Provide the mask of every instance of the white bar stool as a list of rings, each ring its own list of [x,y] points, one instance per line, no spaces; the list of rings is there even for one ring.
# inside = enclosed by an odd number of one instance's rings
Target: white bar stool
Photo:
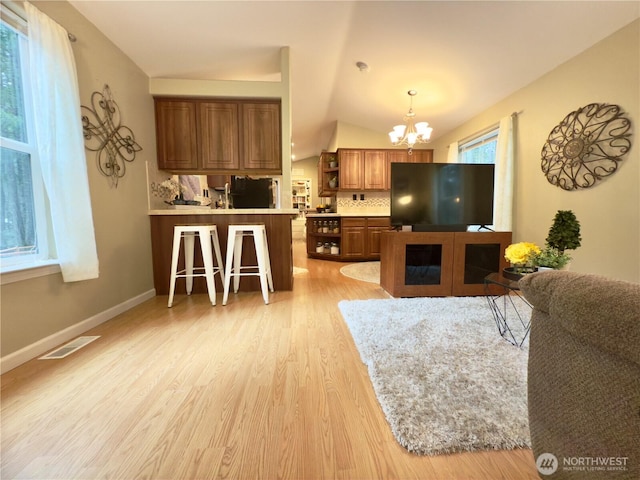
[[[187,295],[191,295],[194,277],[205,277],[209,296],[212,305],[216,306],[216,293],[214,275],[218,273],[224,286],[224,268],[216,225],[176,225],[174,230],[170,285],[168,307],[172,307],[174,295],[176,278],[185,278]],[[200,267],[194,267],[194,247],[196,234],[200,239],[201,250],[204,265]],[[178,271],[178,263],[181,239],[184,239],[185,269]],[[217,267],[214,264],[211,246],[213,242]]]
[[[268,290],[274,292],[265,224],[247,224],[245,225],[229,225],[228,229],[226,261],[226,271],[224,277],[224,283],[223,306],[227,303],[231,279],[233,276],[234,282],[234,293],[238,292],[241,276],[259,276],[262,293],[265,304],[269,304],[269,299]],[[257,265],[241,265],[243,239],[246,236],[253,236],[256,253]],[[250,272],[242,272],[247,269],[254,270]]]

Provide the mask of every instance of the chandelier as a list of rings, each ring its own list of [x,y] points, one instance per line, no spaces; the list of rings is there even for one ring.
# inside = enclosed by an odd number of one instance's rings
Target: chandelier
[[[425,143],[429,141],[433,129],[429,127],[427,122],[421,122],[415,123],[415,114],[412,107],[413,97],[418,93],[414,89],[407,92],[410,97],[410,107],[408,112],[404,117],[405,125],[395,125],[389,135],[391,141],[394,146],[407,144],[409,151],[411,155],[413,146],[417,143]]]

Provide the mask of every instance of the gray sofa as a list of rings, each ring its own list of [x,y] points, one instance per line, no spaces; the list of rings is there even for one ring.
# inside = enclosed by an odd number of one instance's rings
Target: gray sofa
[[[530,430],[533,451],[541,478],[558,479],[640,479],[640,284],[615,280],[599,276],[563,271],[551,271],[528,275],[518,282],[522,292],[533,307],[528,369],[528,403]]]

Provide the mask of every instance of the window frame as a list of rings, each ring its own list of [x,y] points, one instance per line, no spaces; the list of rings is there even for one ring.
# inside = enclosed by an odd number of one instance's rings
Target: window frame
[[[497,144],[500,128],[499,124],[495,124],[459,142],[458,147],[458,158],[461,163],[465,163],[463,160],[466,153],[470,152],[476,149],[493,142]],[[496,160],[494,156],[492,164],[495,164]]]
[[[0,258],[0,284],[4,284],[59,272],[60,268],[54,254],[53,239],[51,233],[51,216],[40,164],[35,136],[34,117],[34,108],[29,79],[29,69],[28,36],[26,32],[26,21],[18,14],[7,8],[3,8],[2,16],[0,20],[5,27],[10,29],[18,35],[18,47],[20,58],[20,69],[26,130],[27,143],[0,136],[0,147],[28,154],[30,159],[36,241],[36,251],[32,253],[12,255]]]

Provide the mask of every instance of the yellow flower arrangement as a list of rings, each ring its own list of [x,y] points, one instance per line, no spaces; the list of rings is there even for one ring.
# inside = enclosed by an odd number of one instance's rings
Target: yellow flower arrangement
[[[529,242],[519,242],[508,246],[505,251],[505,257],[511,264],[518,265],[526,265],[530,264],[532,265],[536,255],[540,254],[541,250],[536,244]]]

